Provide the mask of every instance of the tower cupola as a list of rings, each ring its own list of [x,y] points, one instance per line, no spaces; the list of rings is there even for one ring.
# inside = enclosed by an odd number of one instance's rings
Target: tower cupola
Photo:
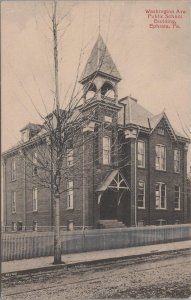
[[[81,77],[79,82],[83,85],[84,93],[84,102],[94,99],[102,101],[106,100],[109,101],[116,102],[117,98],[117,84],[122,79],[117,69],[115,64],[112,59],[110,54],[100,34],[99,34],[98,38],[92,50]]]

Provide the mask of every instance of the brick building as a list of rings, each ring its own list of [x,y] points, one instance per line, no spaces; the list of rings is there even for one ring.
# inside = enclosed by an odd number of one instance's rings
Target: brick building
[[[60,220],[62,228],[75,229],[84,227],[91,228],[113,226],[138,226],[158,224],[188,223],[187,207],[189,206],[187,202],[187,154],[189,139],[180,134],[173,129],[164,111],[155,116],[142,106],[137,100],[130,96],[118,100],[118,85],[121,77],[115,65],[101,36],[99,36],[86,65],[81,77],[80,82],[84,89],[83,104],[76,107],[73,113],[78,118],[87,116],[88,122],[81,130],[81,138],[84,142],[80,144],[74,137],[69,153],[66,157],[66,165],[71,168],[71,176],[65,184],[71,188],[61,195],[60,210]],[[27,174],[32,172],[33,179],[37,174],[38,168],[29,169],[20,153],[20,143],[3,153],[3,171],[4,225],[7,230],[49,229],[53,224],[53,202],[50,189],[37,185],[27,180]],[[30,123],[21,130],[23,145],[28,145],[35,161],[35,150],[34,141],[43,130],[43,125]]]

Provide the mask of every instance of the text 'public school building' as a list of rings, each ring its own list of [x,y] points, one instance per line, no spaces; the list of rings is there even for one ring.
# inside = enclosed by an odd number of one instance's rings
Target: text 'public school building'
[[[75,116],[88,116],[88,122],[85,127],[81,128],[81,139],[85,141],[81,146],[76,146],[74,139],[69,146],[70,151],[66,158],[67,167],[72,169],[66,184],[71,188],[61,195],[60,206],[60,225],[64,229],[98,228],[188,223],[188,209],[186,180],[187,174],[187,154],[189,139],[175,131],[169,121],[164,111],[158,114],[154,115],[141,105],[137,100],[130,96],[118,100],[118,85],[121,77],[115,65],[101,36],[99,35],[82,74],[80,82],[84,90],[83,103],[74,109]],[[29,170],[25,167],[20,154],[20,144],[3,153],[3,183],[4,213],[3,217],[4,225],[7,231],[16,230],[48,230],[54,225],[53,214],[53,207],[51,191],[27,180],[26,172],[32,172],[33,177],[37,176],[38,167]],[[34,161],[37,154],[33,145],[33,140],[43,129],[43,125],[29,123],[21,131],[24,144],[31,145]]]

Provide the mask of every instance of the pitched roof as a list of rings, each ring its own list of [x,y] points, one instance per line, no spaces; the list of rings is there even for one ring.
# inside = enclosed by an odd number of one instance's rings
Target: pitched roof
[[[163,111],[162,113],[155,115],[149,118],[149,122],[152,129],[154,129],[160,121],[162,118],[164,114],[163,115]]]
[[[164,109],[160,114],[154,115],[138,103],[137,104],[137,100],[132,97],[129,96],[119,100],[119,104],[126,104],[126,114],[125,112],[126,125],[129,124],[133,124],[144,127],[149,129],[154,130],[159,123],[162,118],[164,117],[167,124],[172,135],[188,139],[184,134],[180,133],[173,128],[170,123],[164,111]],[[123,125],[124,123],[124,111],[122,108],[119,112],[118,121],[119,124]]]
[[[119,104],[124,103],[122,104],[126,104],[126,114],[125,112],[126,125],[131,123],[137,125],[149,128],[149,125],[148,118],[154,117],[152,116],[154,115],[138,103],[137,104],[137,100],[129,96],[119,100]],[[124,113],[122,108],[119,113],[119,124],[123,124],[124,120]]]
[[[28,129],[32,130],[37,131],[41,129],[42,125],[38,124],[32,123],[29,122],[28,124],[23,127],[20,131],[22,131],[26,129]]]
[[[100,34],[93,48],[89,58],[87,62],[79,82],[83,82],[86,78],[90,76],[96,72],[100,72],[108,75],[114,77],[120,81],[121,77],[117,69],[115,64],[112,59],[110,54],[105,44]]]

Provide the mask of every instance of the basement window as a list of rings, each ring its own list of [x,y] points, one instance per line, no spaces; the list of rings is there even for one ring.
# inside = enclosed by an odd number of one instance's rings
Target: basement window
[[[73,231],[74,229],[74,224],[73,220],[69,220],[68,223],[68,231]]]
[[[159,219],[157,220],[156,221],[156,225],[160,225],[159,226],[163,225],[167,225],[167,221],[163,219]]]
[[[12,222],[12,229],[11,227],[12,231],[17,231],[17,226],[16,222]]]
[[[37,231],[38,227],[38,225],[37,221],[33,221],[33,231]]]

